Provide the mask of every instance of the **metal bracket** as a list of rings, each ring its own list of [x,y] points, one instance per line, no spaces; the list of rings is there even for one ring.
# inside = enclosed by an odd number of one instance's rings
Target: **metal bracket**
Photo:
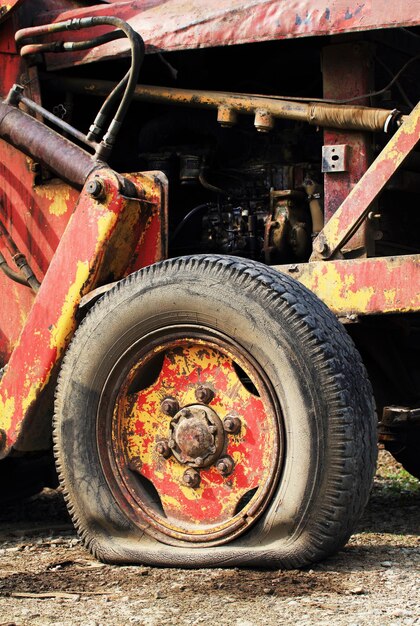
[[[322,148],[322,172],[327,173],[346,172],[348,169],[350,146],[346,144],[338,144],[336,145],[324,145]]]
[[[408,155],[415,147],[420,137],[420,102],[405,120],[398,130],[352,190],[338,209],[327,223],[322,231],[314,241],[314,252],[311,257],[310,261],[325,260],[330,258],[347,243],[359,227],[367,215],[372,204],[388,182],[398,169]]]

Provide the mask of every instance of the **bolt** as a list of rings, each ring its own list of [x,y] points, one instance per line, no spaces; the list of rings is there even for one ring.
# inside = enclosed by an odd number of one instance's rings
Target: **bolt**
[[[323,256],[327,256],[329,252],[329,247],[327,243],[324,238],[319,235],[318,236],[314,242],[314,250]]]
[[[203,466],[204,462],[204,459],[201,457],[196,457],[194,463],[199,467]]]
[[[171,447],[169,446],[169,442],[165,440],[163,440],[156,443],[156,449],[159,455],[166,459],[170,457],[172,453]]]
[[[214,391],[209,387],[205,385],[199,385],[195,391],[195,395],[197,400],[202,403],[206,404],[210,403],[213,399],[215,395]]]
[[[168,440],[168,446],[170,449],[174,449],[176,445],[176,443],[174,439],[172,438]]]
[[[186,470],[184,474],[182,479],[184,483],[188,486],[192,488],[195,488],[199,486],[201,478],[199,472],[191,468]]]
[[[225,457],[220,458],[216,465],[216,468],[219,473],[223,476],[227,476],[232,473],[232,472],[234,468],[234,463],[233,459],[229,456],[225,456]]]
[[[29,168],[32,173],[39,174],[41,170],[40,164],[39,162],[31,161]]]
[[[104,195],[104,184],[102,180],[98,178],[95,178],[88,182],[86,186],[86,192],[93,198],[98,200],[103,199]]]
[[[223,421],[223,426],[225,431],[231,434],[237,434],[240,430],[241,426],[241,422],[239,418],[238,417],[227,415]]]
[[[179,410],[179,404],[177,400],[171,397],[167,397],[162,401],[161,405],[161,409],[163,413],[169,416],[174,416]]]

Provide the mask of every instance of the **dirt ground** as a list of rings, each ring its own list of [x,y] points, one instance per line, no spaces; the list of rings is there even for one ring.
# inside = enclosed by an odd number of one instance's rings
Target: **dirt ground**
[[[386,453],[382,452],[371,500],[356,533],[344,550],[326,562],[302,571],[274,571],[227,569],[189,571],[143,567],[113,567],[96,562],[81,546],[71,526],[60,493],[46,490],[41,495],[0,511],[0,625],[98,626],[123,625],[161,626],[165,625],[258,626],[288,625],[369,626],[420,625],[420,482],[410,478]]]

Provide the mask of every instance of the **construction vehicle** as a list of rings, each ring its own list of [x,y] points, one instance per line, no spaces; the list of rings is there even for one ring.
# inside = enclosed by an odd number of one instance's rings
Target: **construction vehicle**
[[[0,268],[0,356],[0,463],[2,500],[33,494],[59,479],[71,517],[85,545],[102,561],[190,567],[229,566],[301,567],[327,557],[346,543],[364,509],[374,474],[378,438],[413,476],[420,476],[420,261],[420,153],[416,150],[420,129],[420,94],[417,76],[420,58],[420,2],[328,0],[213,0],[193,3],[180,0],[87,1],[83,0],[0,1]]]

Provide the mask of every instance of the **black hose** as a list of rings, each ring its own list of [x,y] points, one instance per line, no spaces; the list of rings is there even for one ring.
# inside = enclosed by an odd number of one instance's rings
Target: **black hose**
[[[115,31],[104,34],[92,39],[78,42],[63,42],[63,49],[66,51],[77,51],[95,47],[118,39],[124,38],[125,33],[120,31]]]
[[[126,35],[130,42],[131,50],[131,66],[124,94],[112,121],[109,126],[96,153],[98,158],[107,156],[115,141],[116,136],[121,126],[130,104],[137,84],[140,69],[144,58],[145,50],[144,42],[141,36],[125,22],[118,17],[106,17],[85,18],[92,21],[92,26],[100,24],[109,24],[121,29]],[[108,111],[116,97],[119,95],[125,81],[125,76],[110,95],[107,100],[112,100],[109,103],[105,102],[100,111]]]
[[[19,273],[11,269],[7,263],[3,255],[0,252],[0,268],[4,273],[7,277],[20,284],[30,288],[30,286],[26,279]]]
[[[171,244],[175,239],[181,230],[185,225],[190,218],[198,212],[204,210],[217,207],[214,203],[205,203],[197,206],[190,210],[184,217],[178,225],[173,234],[171,238]]]
[[[98,136],[101,133],[106,120],[110,114],[112,109],[115,105],[115,101],[120,95],[125,88],[130,75],[130,69],[110,93],[105,100],[96,116],[87,136],[88,140],[97,140]]]
[[[125,37],[125,33],[121,31],[112,31],[112,32],[104,34],[95,38],[78,42],[70,41],[56,41],[38,44],[31,44],[27,46],[23,46],[20,52],[22,57],[39,53],[60,53],[70,51],[79,51],[95,47]]]
[[[94,138],[98,141],[110,110],[114,105],[123,88],[125,88],[124,94],[111,122],[96,151],[96,159],[104,159],[108,157],[134,94],[138,79],[140,68],[144,58],[145,48],[142,37],[128,24],[120,18],[111,16],[102,16],[98,17],[77,18],[38,27],[23,29],[15,34],[16,41],[20,42],[29,37],[33,37],[71,30],[77,30],[104,25],[114,26],[122,31],[129,40],[131,51],[131,66],[129,71],[111,93],[106,100],[97,116],[88,136],[89,141]],[[107,35],[103,35],[96,38],[75,44],[70,42],[75,50],[95,46],[118,37],[113,33]]]

